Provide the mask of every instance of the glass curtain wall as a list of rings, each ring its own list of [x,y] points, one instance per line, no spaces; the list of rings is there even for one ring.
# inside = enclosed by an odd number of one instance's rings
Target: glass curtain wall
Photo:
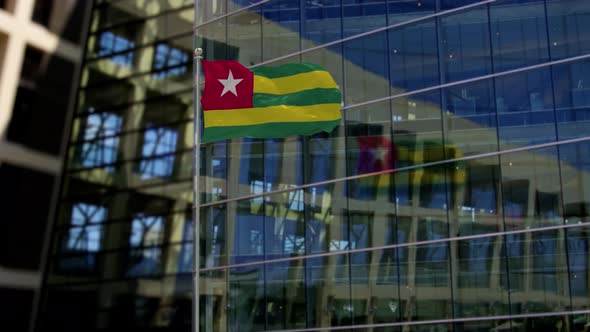
[[[192,55],[193,43],[203,48],[205,60],[236,60],[248,67],[306,61],[321,64],[331,72],[343,92],[343,122],[331,133],[281,139],[236,139],[202,145],[200,166],[201,331],[586,331],[590,325],[589,263],[590,217],[590,3],[586,0],[266,0],[197,0],[196,18],[190,1],[95,1],[92,32],[89,38],[59,210],[41,307],[42,329],[81,330],[190,330],[192,251]]]

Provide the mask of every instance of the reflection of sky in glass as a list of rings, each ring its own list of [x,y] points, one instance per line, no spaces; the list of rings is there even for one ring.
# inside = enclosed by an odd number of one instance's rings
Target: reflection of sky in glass
[[[140,162],[140,170],[142,178],[165,177],[172,175],[175,157],[174,155],[170,155],[154,158],[156,156],[166,154],[171,154],[175,152],[177,140],[177,131],[167,128],[156,128],[152,127],[147,129],[144,135],[144,140],[142,152],[142,157],[151,159],[145,159]]]
[[[106,217],[106,208],[89,204],[79,203],[74,205],[72,211],[71,224],[72,228],[68,231],[68,237],[66,245],[67,249],[81,251],[94,252],[99,251],[102,232],[102,223]]]
[[[161,249],[160,245],[163,237],[163,217],[159,216],[148,216],[140,214],[133,219],[131,227],[130,244],[131,247],[141,247],[131,252],[134,263],[126,274],[129,276],[134,276],[154,274],[158,272],[161,253]]]
[[[303,211],[304,207],[304,199],[303,190],[299,189],[301,190],[291,191],[288,194],[289,209],[297,211]],[[289,187],[297,187],[293,185]]]
[[[261,194],[272,189],[272,183],[266,183],[266,186],[265,185],[263,181],[257,180],[253,180],[250,185],[251,193],[256,195]],[[269,201],[271,197],[267,196],[265,197],[257,197],[253,199],[252,198],[252,202],[257,203],[262,203],[263,201],[264,200]],[[265,188],[266,187],[266,191]]]
[[[162,234],[163,226],[163,218],[160,216],[150,216],[138,215],[132,222],[132,230],[130,238],[130,245],[134,247],[143,246],[156,245],[160,243],[163,233]]]
[[[156,48],[154,57],[153,68],[155,70],[162,70],[155,73],[153,76],[157,78],[164,78],[183,74],[187,72],[187,64],[189,59],[188,54],[178,49],[169,46],[165,44],[159,44]]]
[[[284,247],[284,249],[283,247],[285,253],[303,253],[304,251],[304,237],[291,234],[285,236]]]
[[[115,53],[122,52],[130,49],[134,47],[135,43],[119,35],[113,33],[108,31],[104,32],[100,35],[98,56],[106,56],[110,54]],[[128,67],[132,65],[134,52],[128,52],[123,54],[118,54],[109,58],[116,64]]]
[[[193,222],[187,219],[184,223],[183,232],[182,243],[178,257],[177,264],[177,268],[178,272],[191,272],[193,268],[193,246],[192,242],[187,241],[192,241],[193,237]],[[217,227],[214,228],[217,230]]]
[[[121,116],[110,113],[100,113],[96,114],[90,114],[87,118],[86,127],[84,133],[84,140],[88,142],[83,143],[82,148],[81,161],[84,166],[89,167],[93,167],[101,165],[115,163],[117,156],[117,150],[119,137],[109,137],[117,134],[120,130],[122,122]],[[108,171],[112,171],[114,167],[104,167]]]

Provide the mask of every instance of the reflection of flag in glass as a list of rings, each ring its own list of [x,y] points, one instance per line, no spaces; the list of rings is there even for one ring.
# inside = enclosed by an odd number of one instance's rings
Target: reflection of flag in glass
[[[358,136],[357,139],[359,153],[356,168],[356,174],[363,174],[377,172],[395,168],[395,164],[396,152],[392,143],[388,137],[377,135],[372,136]],[[354,190],[356,198],[366,198],[373,197],[379,187],[387,187],[390,183],[390,173],[362,179],[358,183],[359,187]]]
[[[396,166],[395,161],[397,153],[390,139],[384,136],[361,136],[357,138],[359,146],[359,157],[358,161],[357,174],[362,174],[382,171],[392,169]],[[388,174],[380,175],[375,178],[377,186],[388,186],[389,184],[390,173]]]
[[[375,172],[391,169],[394,162],[393,155],[394,153],[391,142],[387,137],[381,136],[361,136],[357,138],[359,149],[359,155],[357,171],[360,174]]]

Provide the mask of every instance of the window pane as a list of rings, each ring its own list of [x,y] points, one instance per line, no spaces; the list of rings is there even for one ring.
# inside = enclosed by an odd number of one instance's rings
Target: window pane
[[[556,148],[538,149],[525,152],[507,154],[501,156],[503,183],[503,205],[506,229],[521,229],[557,225],[563,224],[558,163],[556,159]]]
[[[506,245],[505,250],[508,261],[508,268],[511,309],[511,314],[520,314],[542,312],[557,312],[566,310],[570,303],[567,268],[565,257],[563,231],[546,231],[517,235],[505,236]]]
[[[549,84],[551,75],[549,69],[542,69],[496,78],[496,99],[499,122],[500,147],[506,149],[527,145],[546,143],[556,139],[555,126],[555,116],[553,104],[553,94]]]
[[[300,50],[300,38],[299,34],[300,28],[300,2],[289,0],[280,0],[278,1],[273,1],[264,5],[262,9],[264,17],[262,23],[262,33],[264,37],[263,42],[263,60],[267,60],[272,59],[292,53]]]
[[[262,61],[261,53],[262,49],[261,24],[262,19],[260,15],[260,10],[259,8],[245,11],[232,15],[227,18],[227,33],[228,39],[227,43],[237,48],[238,52],[236,52],[235,57],[229,58],[231,60],[238,60],[242,65],[247,66],[253,65]]]
[[[354,311],[351,301],[350,292],[349,263],[348,255],[338,255],[322,258],[315,258],[306,260],[306,286],[309,310],[308,319],[308,326],[315,327],[345,326],[351,324]]]
[[[457,152],[452,155],[448,155],[447,158],[457,158],[462,156],[473,155],[496,151],[498,150],[498,145],[496,125],[497,124],[496,111],[494,100],[493,80],[485,80],[451,87],[444,89],[443,96],[446,103],[444,118],[444,123],[446,127],[446,144],[450,147],[454,147]]]
[[[452,233],[461,236],[498,232],[502,230],[503,226],[500,187],[501,175],[498,157],[488,157],[450,164],[447,168],[447,181],[450,192],[450,213]]]
[[[436,0],[390,0],[388,3],[388,24],[394,24],[406,21],[431,14],[433,14],[436,8]]]
[[[187,72],[189,66],[188,64],[190,60],[189,53],[179,49],[170,46],[166,44],[158,44],[155,48],[154,58],[152,67],[156,72],[153,74],[155,78],[164,78],[170,76],[174,76],[183,74]]]
[[[130,263],[126,275],[129,276],[140,276],[151,275],[159,273],[162,255],[160,244],[162,244],[164,232],[163,217],[159,216],[148,216],[140,213],[131,223],[131,234],[129,240],[129,244],[131,248],[137,248],[130,251]]]
[[[440,20],[441,42],[440,49],[440,55],[443,60],[442,66],[444,74],[444,82],[450,82],[485,75],[491,73],[490,49],[487,7],[483,6],[482,7],[458,14],[442,17]]]
[[[342,25],[341,0],[327,0],[322,2],[308,1],[304,2],[301,32],[303,50],[320,44],[322,44],[343,38],[342,37]]]
[[[426,320],[447,319],[452,317],[452,304],[449,269],[448,250],[448,243],[441,243],[437,244],[432,244],[407,247],[408,253],[406,257],[400,257],[400,267],[407,271],[405,277],[407,277],[408,283],[406,287],[402,287],[400,291],[402,316],[402,321],[413,321]],[[421,240],[434,239],[433,237],[426,238],[422,237]],[[431,232],[429,236],[435,236],[436,233]]]
[[[590,50],[590,41],[588,38],[590,31],[590,3],[584,0],[564,0],[560,1],[547,1],[547,16],[549,28],[549,40],[551,48],[551,55],[554,60],[579,55],[588,53]]]
[[[346,114],[348,162],[349,176],[377,172],[394,169],[396,165],[397,153],[396,148],[391,139],[391,113],[388,102],[384,102],[365,107],[349,109]],[[381,175],[349,181],[347,189],[348,197],[359,201],[368,200],[375,200],[378,196],[387,202],[391,186],[389,173]]]
[[[584,142],[582,143],[562,145],[559,148],[561,177],[563,185],[564,215],[566,223],[577,223],[589,221],[590,205],[590,143]]]
[[[236,331],[240,330],[257,331],[265,331],[265,318],[266,308],[264,295],[265,283],[264,285],[265,275],[264,265],[257,265],[250,267],[234,268],[229,271],[228,291],[229,297],[228,309],[227,313],[228,319],[228,330]]]
[[[343,23],[344,37],[350,36],[386,26],[387,0],[358,1],[343,0]]]
[[[586,136],[590,129],[589,125],[590,121],[590,79],[588,78],[590,74],[590,61],[581,61],[567,64],[552,66],[556,110],[558,125],[559,140]]]
[[[372,35],[344,43],[345,65],[344,71],[346,80],[345,93],[345,104],[350,105],[387,96],[389,92],[388,71],[389,73],[386,48],[387,41],[385,32]]]
[[[266,302],[265,306],[266,326],[265,330],[273,330],[306,328],[307,304],[305,282],[305,260],[300,260],[291,262],[267,264],[265,266],[265,292]]]
[[[87,167],[93,167],[101,165],[116,163],[117,158],[119,137],[115,136],[121,129],[122,119],[120,115],[109,113],[98,113],[96,114],[90,114],[86,119],[85,127],[82,138],[84,142],[78,149],[77,154],[82,166]],[[112,172],[115,169],[111,166],[107,166],[105,169]]]
[[[59,263],[59,269],[64,271],[82,273],[86,273],[95,271],[97,261],[97,257],[96,253],[100,251],[102,247],[103,229],[102,222],[107,218],[107,212],[106,208],[97,205],[82,203],[77,203],[72,206],[70,224],[67,236],[63,244],[62,252],[78,254],[62,258]]]
[[[458,286],[455,292],[456,317],[471,317],[500,316],[509,314],[509,290],[498,286],[501,277],[506,278],[506,270],[502,269],[500,262],[504,259],[501,255],[502,237],[485,237],[468,240],[458,241],[451,244],[451,250],[457,250],[457,256],[456,277]]]
[[[98,41],[98,45],[97,56],[105,56],[117,53],[110,58],[115,64],[126,67],[132,66],[134,58],[134,53],[131,49],[135,48],[135,42],[124,36],[116,34],[109,31],[107,31],[100,34]]]
[[[589,242],[590,234],[588,233],[589,229],[584,227],[585,228],[577,228],[566,231],[569,274],[569,282],[571,290],[573,310],[587,310],[589,306],[588,299],[589,292],[588,281],[589,274],[588,259],[590,251]]]
[[[495,72],[505,71],[511,69],[533,65],[541,62],[548,61],[549,57],[548,52],[547,29],[546,25],[545,8],[543,1],[524,1],[512,0],[510,1],[502,1],[495,3],[490,6],[490,14],[494,69]]]
[[[392,94],[402,93],[408,91],[415,90],[439,84],[439,70],[438,51],[436,43],[436,29],[434,20],[427,21],[429,22],[403,27],[398,29],[389,30],[389,53],[391,68],[390,78],[392,89]]]
[[[176,131],[166,128],[159,128],[153,127],[146,130],[144,134],[144,140],[142,150],[142,156],[144,159],[140,162],[139,171],[143,179],[147,179],[155,177],[167,177],[172,175],[174,168],[175,157],[172,153],[176,151],[177,135]]]

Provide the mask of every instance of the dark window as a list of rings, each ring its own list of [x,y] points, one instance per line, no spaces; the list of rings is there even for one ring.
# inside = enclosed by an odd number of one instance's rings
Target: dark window
[[[36,0],[33,11],[33,18],[32,16],[33,21],[42,25],[48,28],[50,20],[54,3],[54,0]]]
[[[60,37],[77,44],[83,44],[83,38],[87,37],[82,35],[85,33],[84,25],[86,13],[90,8],[92,4],[88,1],[75,1],[73,4],[67,3],[67,5],[62,7],[68,7],[69,12],[62,18],[65,22],[63,27],[58,31],[53,31],[61,36]],[[59,14],[64,16],[64,13]]]
[[[28,331],[28,328],[30,320],[30,314],[32,310],[32,304],[34,293],[33,291],[29,290],[12,289],[0,288],[0,310],[2,313],[2,324],[3,330],[9,331],[22,332]]]
[[[2,212],[2,222],[0,222],[0,265],[23,269],[38,269],[39,261],[44,236],[54,180],[52,176],[34,171],[13,166],[3,163],[0,167],[0,208]]]
[[[30,148],[52,154],[59,154],[63,137],[63,130],[66,119],[74,69],[74,65],[65,59],[51,56],[33,48],[28,47],[26,50],[18,88],[11,119],[7,131],[7,140],[22,144]]]

